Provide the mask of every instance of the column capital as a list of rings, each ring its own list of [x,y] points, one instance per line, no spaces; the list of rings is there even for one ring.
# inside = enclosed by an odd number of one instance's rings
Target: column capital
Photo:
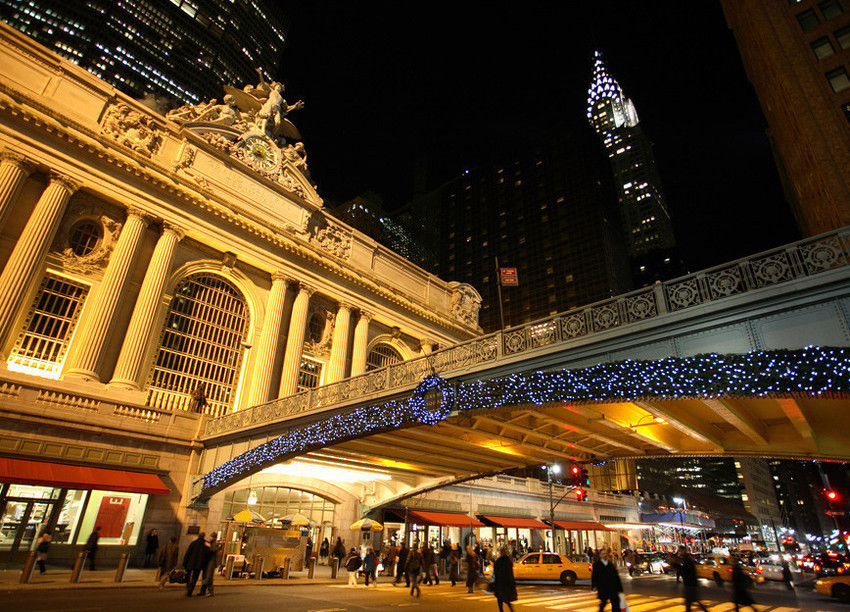
[[[52,170],[48,173],[50,185],[55,184],[64,187],[71,195],[81,187],[81,183],[78,181],[58,172]]]
[[[286,285],[290,285],[295,283],[294,279],[283,271],[277,270],[271,273],[271,278],[272,282],[276,282],[281,281]]]
[[[162,233],[164,234],[167,232],[174,234],[176,237],[177,243],[184,238],[186,233],[182,228],[172,223],[167,221],[163,221],[162,226]]]
[[[26,174],[31,174],[36,168],[36,163],[23,155],[9,150],[0,151],[0,163],[15,166]]]
[[[299,292],[306,293],[308,297],[312,296],[317,290],[317,288],[313,286],[306,284],[302,282],[299,282]]]
[[[338,310],[347,310],[350,312],[354,310],[355,308],[353,305],[345,301],[340,300],[339,302],[338,300]]]
[[[361,308],[360,310],[359,308],[359,318],[362,319],[369,321],[373,320],[375,316],[372,312],[365,310]]]
[[[127,219],[129,219],[131,216],[139,218],[146,226],[150,224],[154,219],[153,215],[139,208],[133,207],[129,207],[126,212]]]

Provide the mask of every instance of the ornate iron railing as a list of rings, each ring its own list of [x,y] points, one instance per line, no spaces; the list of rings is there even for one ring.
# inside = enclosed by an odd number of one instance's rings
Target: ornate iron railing
[[[721,299],[850,265],[850,227],[838,230],[760,253],[751,257],[722,265],[513,328],[479,337],[432,353],[351,378],[212,419],[206,425],[206,436],[211,437],[301,414],[326,409],[337,404],[394,390],[401,391],[412,388],[428,374],[437,373],[445,376],[462,369],[511,357],[544,347],[563,343]]]

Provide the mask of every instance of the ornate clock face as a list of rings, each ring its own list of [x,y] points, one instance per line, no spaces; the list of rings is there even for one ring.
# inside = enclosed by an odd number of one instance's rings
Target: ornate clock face
[[[246,159],[257,168],[263,170],[272,170],[278,163],[278,152],[272,143],[263,138],[253,136],[248,138],[244,142],[244,151]]]

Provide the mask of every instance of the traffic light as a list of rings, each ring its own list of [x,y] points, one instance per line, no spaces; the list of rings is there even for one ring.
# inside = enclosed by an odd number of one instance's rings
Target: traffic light
[[[581,486],[580,477],[581,469],[576,465],[572,465],[571,470],[572,482],[573,486]]]
[[[577,501],[581,502],[586,501],[587,501],[587,496],[586,491],[585,491],[581,488],[577,488],[575,491]]]
[[[579,478],[579,486],[586,487],[590,487],[590,481],[588,471],[586,468],[581,468]]]
[[[829,502],[833,503],[838,501],[839,497],[838,493],[834,490],[825,490],[824,492],[825,496]]]

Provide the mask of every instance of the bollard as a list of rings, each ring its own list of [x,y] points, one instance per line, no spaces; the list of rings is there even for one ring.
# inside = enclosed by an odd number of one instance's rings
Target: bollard
[[[129,562],[129,554],[123,553],[120,558],[118,564],[114,579],[114,582],[123,582],[125,573]]]
[[[263,578],[264,566],[265,558],[259,555],[255,555],[253,561],[254,573],[254,577],[256,580],[260,580]]]
[[[24,584],[28,584],[31,580],[33,575],[36,563],[38,554],[36,551],[32,551],[28,557],[20,578],[20,583]]]
[[[315,574],[316,558],[311,555],[308,559],[308,578],[313,579]]]
[[[284,559],[284,564],[282,570],[282,578],[287,580],[290,576],[291,562],[291,558]]]
[[[331,567],[331,579],[336,579],[338,576],[339,570],[342,560],[338,558],[334,558],[330,565]]]
[[[235,556],[228,556],[226,560],[224,574],[226,580],[232,580],[235,560]]]
[[[70,583],[80,583],[81,577],[88,552],[86,551],[81,551],[78,555],[74,565],[70,579]]]

